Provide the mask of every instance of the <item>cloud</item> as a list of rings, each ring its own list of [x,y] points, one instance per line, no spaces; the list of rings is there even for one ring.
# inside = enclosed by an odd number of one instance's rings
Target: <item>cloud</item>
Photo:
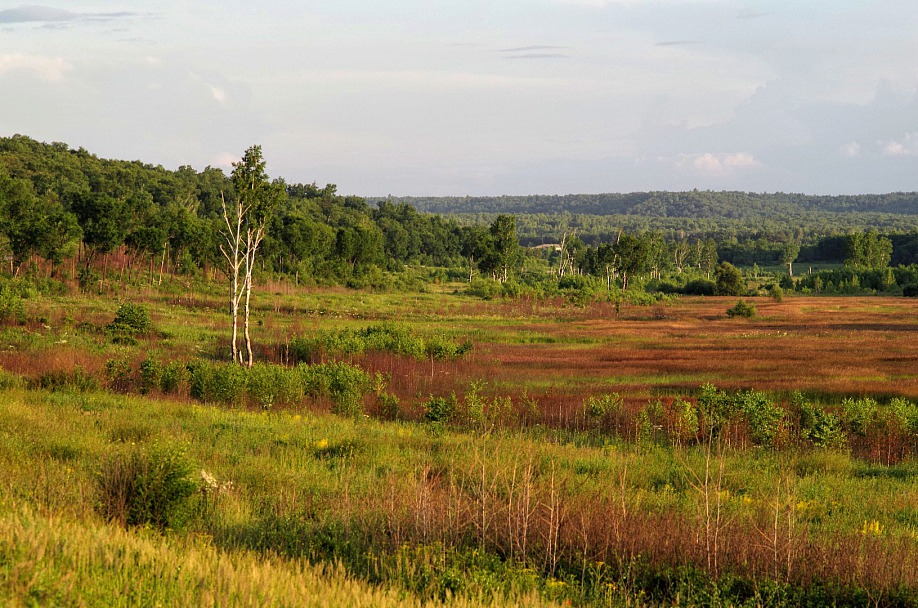
[[[56,23],[89,20],[106,20],[137,15],[137,13],[129,12],[87,13],[81,13],[49,7],[34,5],[29,5],[0,11],[0,23]]]
[[[209,164],[214,167],[221,168],[231,168],[233,164],[238,162],[242,159],[238,154],[230,153],[232,152],[223,151],[212,158]]]
[[[504,58],[508,59],[549,59],[568,58],[569,56],[564,54],[554,53],[525,53],[527,54],[513,55],[509,55]]]
[[[50,81],[59,81],[63,76],[64,72],[71,70],[73,66],[60,57],[49,57],[16,53],[14,54],[0,54],[0,76],[9,72],[21,71],[31,73],[43,80]]]
[[[570,48],[565,46],[545,45],[532,45],[530,46],[526,46],[513,48],[501,49],[498,52],[505,53],[515,53],[537,51],[542,51],[564,49]]]
[[[746,152],[720,154],[708,153],[689,155],[681,155],[676,161],[676,166],[683,169],[690,169],[703,174],[720,176],[731,174],[736,170],[760,167],[761,163],[751,154]]]
[[[918,132],[906,133],[902,139],[898,141],[894,140],[883,142],[879,142],[884,156],[895,157],[918,156]]]
[[[226,92],[224,89],[210,85],[210,90],[213,97],[217,102],[221,103],[225,103],[226,99]]]
[[[861,147],[859,143],[853,141],[840,147],[839,150],[842,155],[849,158],[855,158],[860,156],[861,152]]]
[[[661,47],[676,46],[686,46],[699,45],[704,43],[699,40],[673,40],[671,41],[664,41],[656,43],[655,46]]]

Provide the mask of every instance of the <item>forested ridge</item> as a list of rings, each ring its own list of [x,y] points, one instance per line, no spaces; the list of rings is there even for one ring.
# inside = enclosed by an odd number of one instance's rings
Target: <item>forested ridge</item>
[[[532,252],[562,275],[568,261],[575,272],[622,277],[622,234],[639,236],[639,252],[660,251],[655,262],[643,254],[634,275],[655,276],[668,269],[682,273],[683,262],[709,278],[717,260],[743,266],[787,264],[787,247],[795,248],[794,261],[843,263],[849,256],[850,235],[871,230],[891,240],[890,265],[910,265],[918,261],[918,193],[836,196],[699,191],[557,196],[372,199],[338,194],[335,184],[289,183],[274,175],[283,198],[269,217],[258,263],[260,272],[284,275],[306,284],[342,284],[354,287],[404,287],[425,277],[401,271],[406,267],[448,269],[452,279],[490,277],[503,283],[520,270],[524,258],[515,246],[566,242],[564,253]],[[222,271],[225,261],[220,251],[223,202],[236,196],[232,178],[213,166],[200,171],[187,166],[172,170],[138,161],[108,160],[62,143],[42,143],[25,136],[0,137],[0,252],[6,259],[5,271],[17,275],[28,261],[46,260],[55,268],[67,259],[72,273],[88,280],[113,251],[126,252],[134,269],[145,266],[151,275],[165,271],[188,274]],[[602,244],[615,263],[599,262]]]
[[[630,215],[659,218],[734,219],[760,219],[787,216],[800,217],[807,214],[869,213],[918,216],[918,192],[898,192],[883,194],[865,194],[830,196],[778,192],[772,193],[757,193],[730,191],[705,191],[693,190],[684,192],[653,191],[649,192],[586,194],[477,197],[399,197],[421,211],[444,214],[461,213],[491,213],[546,214],[567,212],[573,214],[600,215]]]

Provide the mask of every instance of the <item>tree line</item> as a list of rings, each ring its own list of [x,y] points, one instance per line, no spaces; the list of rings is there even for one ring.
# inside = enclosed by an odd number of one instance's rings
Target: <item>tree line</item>
[[[906,210],[911,199],[905,194],[835,197],[698,192],[558,197],[501,197],[510,209],[538,210],[556,201],[595,210],[608,202],[613,210],[647,214],[640,223],[611,224],[614,215],[530,214],[442,215],[420,211],[411,203],[391,198],[376,200],[338,194],[335,184],[287,183],[282,179],[267,180],[261,155],[247,178],[211,167],[198,171],[186,166],[173,170],[136,161],[107,160],[60,143],[45,144],[21,135],[0,139],[0,252],[6,251],[8,273],[18,274],[36,257],[47,261],[55,268],[69,259],[82,278],[104,268],[108,254],[121,249],[153,278],[167,268],[177,273],[225,272],[236,277],[233,300],[243,307],[253,272],[281,274],[303,283],[372,286],[391,282],[408,265],[454,269],[453,278],[491,278],[502,284],[528,280],[524,271],[536,259],[554,280],[589,275],[627,291],[634,279],[662,281],[666,276],[681,288],[694,279],[714,280],[719,263],[728,262],[734,266],[783,265],[793,277],[795,264],[817,260],[847,263],[855,272],[908,265],[918,262],[918,235],[913,231],[897,233],[859,228],[818,236],[811,226],[782,227],[776,214],[792,209],[841,214],[863,221],[878,210]],[[257,234],[249,232],[227,206],[242,201],[253,174],[272,202],[263,208]],[[760,227],[741,230],[709,219],[719,213],[726,222],[731,214],[744,217],[773,213]],[[242,242],[257,236],[258,260],[247,260]],[[695,211],[699,217],[673,217]],[[673,222],[655,228],[654,221]],[[668,215],[653,219],[654,211]]]

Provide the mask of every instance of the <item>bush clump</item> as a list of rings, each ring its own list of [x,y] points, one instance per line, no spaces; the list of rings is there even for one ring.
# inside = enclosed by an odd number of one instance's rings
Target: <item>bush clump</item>
[[[180,528],[188,521],[193,512],[192,498],[198,491],[198,483],[191,477],[195,468],[182,447],[173,445],[159,444],[151,446],[135,447],[112,455],[104,461],[97,477],[98,502],[97,509],[105,517],[126,526],[139,526],[148,525],[161,530]]]
[[[343,329],[335,331],[321,332],[308,336],[297,336],[290,341],[290,351],[295,361],[303,363],[313,363],[321,361],[326,357],[337,357],[361,354],[365,352],[385,352],[420,359],[430,356],[436,359],[453,359],[461,357],[471,350],[472,346],[471,342],[458,343],[447,338],[436,336],[427,339],[417,335],[411,328],[401,324],[385,323],[358,329]]]
[[[733,307],[727,309],[726,314],[728,317],[732,318],[736,317],[751,318],[755,317],[757,313],[755,305],[739,299]]]
[[[136,344],[136,337],[149,333],[153,327],[149,313],[145,307],[138,304],[124,303],[119,307],[114,320],[105,328],[114,343]]]

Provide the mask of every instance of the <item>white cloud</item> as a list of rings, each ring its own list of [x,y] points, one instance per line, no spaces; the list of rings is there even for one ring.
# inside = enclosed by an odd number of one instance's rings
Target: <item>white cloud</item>
[[[918,132],[912,132],[904,135],[902,139],[898,141],[894,140],[880,142],[883,155],[888,156],[895,157],[914,156],[918,155]]]
[[[211,93],[213,97],[217,102],[221,103],[225,103],[226,99],[226,93],[224,89],[214,86],[210,86]]]
[[[62,79],[64,72],[69,71],[73,66],[61,57],[52,57],[16,53],[12,54],[0,54],[0,75],[10,72],[19,71],[27,72],[47,81],[57,81]]]
[[[860,156],[861,152],[861,147],[859,143],[853,141],[849,143],[844,145],[839,148],[839,152],[845,157],[854,158]]]
[[[702,174],[719,176],[731,174],[736,170],[759,167],[761,163],[755,159],[752,154],[745,152],[719,154],[709,153],[690,155],[682,155],[676,159],[675,165],[682,169],[689,169]]]
[[[224,151],[214,156],[209,164],[214,167],[227,169],[232,167],[233,163],[238,163],[241,159],[239,155]]]

